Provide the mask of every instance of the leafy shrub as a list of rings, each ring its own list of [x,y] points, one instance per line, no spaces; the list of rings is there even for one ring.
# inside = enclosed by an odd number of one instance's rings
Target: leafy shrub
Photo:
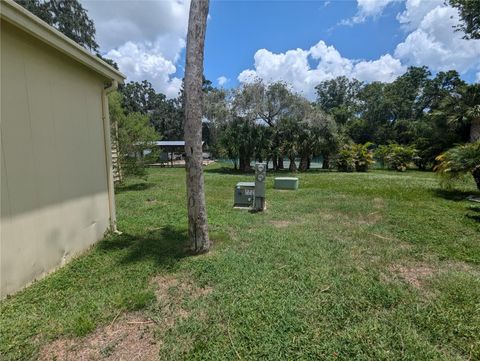
[[[352,149],[351,146],[344,146],[340,151],[337,157],[336,162],[336,166],[338,171],[345,172],[354,172],[355,170],[355,153]]]
[[[413,147],[409,146],[404,146],[397,144],[393,143],[388,145],[382,145],[377,148],[375,155],[377,158],[381,159],[383,164],[388,168],[392,170],[402,171],[402,172],[407,170],[409,164],[411,164],[415,160],[417,151]]]
[[[372,143],[368,143],[364,144],[348,144],[344,145],[337,156],[336,161],[336,166],[338,171],[345,172],[366,172],[369,168],[374,162],[372,153],[369,149]]]
[[[436,159],[439,163],[434,169],[445,181],[448,186],[452,180],[457,179],[466,174],[470,173],[473,177],[479,190],[480,190],[480,141],[475,141],[477,142],[460,145],[450,149],[437,157]]]
[[[121,96],[119,92],[114,92],[109,95],[109,105],[110,117],[112,125],[112,133],[113,143],[117,145],[121,173],[125,175],[145,175],[145,165],[154,161],[158,158],[158,151],[154,142],[161,138],[153,126],[150,123],[148,116],[137,112],[133,112],[126,114],[121,104]],[[146,154],[149,150],[150,154]]]

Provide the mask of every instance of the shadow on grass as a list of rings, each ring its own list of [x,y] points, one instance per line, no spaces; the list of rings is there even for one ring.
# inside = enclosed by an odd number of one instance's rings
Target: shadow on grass
[[[193,255],[188,246],[188,239],[186,230],[176,228],[172,226],[166,226],[159,229],[148,231],[144,233],[135,235],[126,233],[119,235],[114,235],[106,238],[98,244],[98,248],[103,251],[120,250],[124,250],[125,254],[120,261],[122,264],[147,260],[153,260],[158,265],[167,268],[171,267],[182,258]]]
[[[468,208],[469,213],[467,213],[466,217],[477,222],[480,223],[480,206],[474,206]]]
[[[456,201],[462,201],[467,199],[467,197],[477,193],[479,192],[469,192],[457,190],[450,190],[438,188],[437,189],[433,189],[432,192],[435,196],[449,200]]]
[[[139,182],[141,183],[137,183],[126,185],[119,185],[115,187],[115,193],[121,193],[129,191],[143,191],[151,188],[155,186],[155,183],[143,182]]]

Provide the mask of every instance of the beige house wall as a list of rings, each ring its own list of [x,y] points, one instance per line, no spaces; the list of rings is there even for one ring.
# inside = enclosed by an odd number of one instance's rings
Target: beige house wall
[[[1,30],[1,194],[0,293],[1,297],[14,292],[59,266],[101,238],[109,226],[109,210],[107,162],[102,115],[102,93],[107,79],[6,22],[2,21]]]

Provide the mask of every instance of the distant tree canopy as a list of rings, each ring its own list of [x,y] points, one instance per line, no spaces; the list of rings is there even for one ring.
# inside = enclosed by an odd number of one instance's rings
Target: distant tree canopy
[[[410,67],[406,72],[391,83],[374,82],[365,84],[355,79],[340,77],[320,82],[316,87],[317,99],[311,102],[292,91],[288,84],[281,82],[266,83],[259,80],[228,90],[214,88],[208,80],[204,80],[203,102],[204,106],[203,139],[208,150],[218,157],[232,159],[236,167],[242,170],[249,170],[251,160],[272,161],[274,169],[283,169],[283,158],[290,159],[290,170],[307,170],[313,157],[322,155],[324,168],[329,168],[340,153],[364,157],[366,147],[355,147],[350,144],[369,144],[368,149],[374,149],[385,144],[387,165],[393,169],[406,169],[407,158],[423,169],[430,169],[434,166],[436,156],[457,144],[480,138],[480,84],[466,84],[455,70],[436,73],[434,77],[427,67]],[[127,84],[122,90],[125,110],[136,111],[149,116],[150,122],[165,139],[182,139],[183,108],[182,90],[177,99],[169,100],[154,91],[149,82]]]
[[[99,47],[95,39],[96,30],[93,22],[88,16],[87,12],[78,0],[14,0],[18,3],[48,24],[52,26],[77,43],[93,52],[98,52]]]
[[[88,16],[87,11],[78,0],[14,0],[19,4],[51,26],[52,26],[77,43],[94,53],[101,59],[113,67],[118,70],[118,64],[114,61],[101,55],[99,51],[99,46],[95,39],[96,31],[94,23]]]
[[[478,139],[480,132],[479,126],[480,102],[480,87],[477,83],[470,85],[461,80],[458,73],[454,70],[438,73],[433,77],[427,67],[410,67],[404,74],[391,83],[376,82],[365,84],[342,77],[322,82],[317,87],[317,103],[324,111],[333,116],[343,132],[356,143],[372,142],[377,145],[393,143],[413,146],[418,150],[417,165],[422,168],[432,168],[436,156],[455,144]]]
[[[461,23],[457,27],[457,29],[464,32],[465,34],[464,38],[469,39],[480,39],[480,1],[476,0],[449,0],[450,5],[458,9],[461,20]]]

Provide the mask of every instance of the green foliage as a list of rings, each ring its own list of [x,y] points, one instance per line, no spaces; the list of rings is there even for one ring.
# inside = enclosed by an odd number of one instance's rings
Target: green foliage
[[[109,95],[109,102],[110,118],[112,126],[112,134],[115,140],[118,144],[118,151],[121,170],[125,175],[134,174],[139,175],[144,173],[146,163],[153,161],[157,158],[156,146],[154,146],[154,142],[159,140],[160,136],[151,125],[147,116],[139,112],[134,112],[125,114],[121,101],[121,94],[118,92],[114,92]],[[152,152],[148,154],[145,154],[147,150]]]
[[[362,87],[362,83],[355,79],[350,80],[344,76],[341,76],[334,79],[324,81],[317,85],[315,88],[317,95],[317,103],[322,110],[332,115],[337,123],[338,124],[345,124],[355,113],[357,106],[356,102],[358,94]]]
[[[471,174],[475,181],[479,190],[480,190],[480,141],[469,143],[452,148],[438,156],[436,159],[439,163],[434,169],[442,178],[446,182],[442,183],[450,187],[453,180],[457,179],[466,174]]]
[[[461,23],[457,26],[458,30],[463,31],[465,34],[464,38],[469,39],[480,39],[480,2],[477,0],[449,0],[450,5],[458,9],[461,21]]]
[[[373,158],[373,154],[370,148],[372,144],[370,143],[366,143],[364,144],[345,144],[341,149],[336,159],[336,166],[338,171],[345,172],[367,172],[370,167],[374,162]]]
[[[403,146],[398,144],[392,143],[393,144],[379,146],[375,152],[376,157],[382,160],[382,162],[388,169],[400,171],[406,171],[410,164],[414,161],[417,151],[413,147],[409,146]]]
[[[98,45],[95,40],[95,36],[96,30],[93,22],[88,16],[87,11],[78,0],[14,0],[19,4],[50,25],[54,27],[68,37],[80,45],[92,51],[98,52]]]

